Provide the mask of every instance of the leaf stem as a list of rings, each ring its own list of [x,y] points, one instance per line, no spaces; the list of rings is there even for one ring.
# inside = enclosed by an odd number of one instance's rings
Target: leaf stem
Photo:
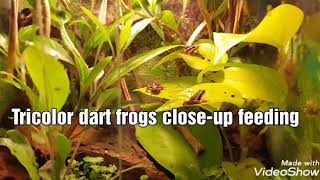
[[[10,16],[11,20],[10,29],[9,41],[8,60],[6,69],[7,73],[14,75],[15,64],[17,56],[18,44],[18,0],[11,0],[11,9]],[[7,76],[8,80],[12,80],[12,78],[11,76]]]
[[[84,130],[81,134],[79,139],[74,150],[68,165],[66,169],[64,170],[62,174],[61,179],[64,179],[64,177],[71,167],[71,165],[75,158],[80,146],[82,140],[85,133],[85,132]]]

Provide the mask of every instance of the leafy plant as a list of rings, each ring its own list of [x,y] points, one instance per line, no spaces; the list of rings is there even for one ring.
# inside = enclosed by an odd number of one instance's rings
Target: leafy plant
[[[221,110],[223,103],[229,103],[242,108],[246,106],[246,101],[259,100],[265,101],[270,106],[285,107],[288,90],[287,84],[283,76],[278,71],[271,68],[252,64],[233,63],[227,62],[231,60],[226,53],[231,48],[241,42],[252,42],[269,44],[278,48],[282,54],[290,40],[297,31],[302,22],[303,16],[302,11],[295,6],[284,4],[270,11],[260,25],[249,33],[243,34],[214,33],[214,42],[209,40],[200,40],[194,45],[198,49],[192,53],[180,50],[174,52],[165,57],[157,63],[156,67],[171,60],[179,58],[184,60],[188,66],[196,70],[200,71],[197,78],[190,81],[186,82],[187,77],[181,77],[176,81],[162,83],[163,89],[159,94],[151,93],[147,87],[136,90],[150,96],[166,99],[169,100],[159,107],[156,111],[165,111],[177,108],[192,108],[192,106],[197,106],[210,111],[215,110]],[[200,168],[196,163],[187,162],[183,163],[176,159],[172,161],[172,157],[176,158],[175,153],[180,152],[175,149],[168,151],[165,156],[158,155],[165,150],[152,147],[153,142],[149,141],[148,138],[152,134],[165,135],[166,141],[157,142],[162,145],[159,147],[165,147],[169,150],[171,149],[167,139],[171,139],[176,141],[177,137],[168,135],[173,133],[171,127],[165,127],[161,125],[157,125],[153,127],[138,128],[137,135],[140,142],[155,159],[162,165],[174,174],[178,178],[184,178],[198,176],[197,179],[205,178],[204,174],[205,170]],[[201,90],[205,91],[200,103],[186,106],[185,102]],[[192,133],[202,144],[201,132],[194,132],[192,127],[189,127]],[[184,172],[180,172],[179,167],[189,163],[194,170],[189,170],[186,166]],[[215,165],[217,165],[206,159],[208,165],[205,169],[209,169]],[[222,148],[220,141],[214,141],[216,149]],[[175,145],[175,148],[179,145],[181,149],[186,150],[185,144]],[[211,139],[218,139],[219,134],[212,135]],[[188,155],[183,155],[194,159],[191,150]],[[218,160],[221,154],[211,154]],[[208,144],[203,144],[205,149],[209,149]],[[265,107],[265,104],[260,104],[262,111]],[[293,16],[287,17],[288,12]],[[286,19],[285,24],[282,19]],[[170,152],[172,156],[167,156]]]
[[[82,158],[82,161],[79,161],[73,160],[73,162],[68,162],[71,163],[71,173],[65,177],[69,180],[82,179],[103,179],[107,180],[112,179],[112,177],[116,175],[117,169],[118,168],[114,165],[105,166],[101,164],[105,161],[102,157],[87,157],[89,156]]]
[[[0,145],[5,146],[9,149],[11,153],[15,156],[26,169],[28,172],[32,180],[39,180],[40,178],[38,172],[38,165],[36,161],[36,157],[35,156],[32,148],[28,141],[19,131],[15,130],[9,130],[6,132],[7,136],[8,137],[4,137],[0,138]]]
[[[104,180],[112,180],[117,179],[120,173],[125,173],[125,172],[138,167],[134,167],[126,170],[121,171],[114,165],[105,166],[104,163],[104,158],[102,157],[94,157],[86,156],[80,161],[73,160],[71,163],[71,173],[65,177],[68,180],[76,180],[81,179],[85,180],[89,179]],[[139,178],[142,180],[147,180],[149,176],[143,175]]]

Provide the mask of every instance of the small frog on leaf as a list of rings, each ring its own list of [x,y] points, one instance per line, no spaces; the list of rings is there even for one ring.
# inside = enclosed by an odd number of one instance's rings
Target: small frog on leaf
[[[206,101],[202,99],[203,95],[205,94],[205,90],[200,90],[196,92],[188,101],[184,102],[185,103],[182,105],[187,106],[198,104],[200,104],[206,102]]]
[[[160,92],[165,88],[159,83],[156,82],[152,82],[148,84],[147,87],[147,92],[151,92],[151,93],[156,95],[160,94]]]
[[[190,45],[192,46],[188,46],[184,49],[184,53],[188,54],[189,55],[193,55],[191,54],[195,53],[195,51],[197,51],[199,47],[198,45]]]

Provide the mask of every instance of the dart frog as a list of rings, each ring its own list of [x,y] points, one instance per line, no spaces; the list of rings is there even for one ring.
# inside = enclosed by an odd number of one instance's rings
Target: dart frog
[[[195,51],[197,51],[199,47],[198,45],[190,45],[192,46],[188,46],[184,49],[184,53],[188,54],[189,55],[193,55],[191,54],[195,53]]]
[[[200,104],[207,101],[202,100],[203,95],[205,94],[205,90],[200,90],[194,94],[188,101],[184,102],[185,103],[182,105],[187,106],[198,104]]]
[[[158,95],[164,88],[160,83],[154,82],[152,82],[148,84],[147,87],[147,92],[151,92],[153,94]]]

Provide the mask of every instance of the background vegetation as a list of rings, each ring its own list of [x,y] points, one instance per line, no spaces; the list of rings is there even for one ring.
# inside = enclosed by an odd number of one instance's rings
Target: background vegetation
[[[319,130],[320,106],[320,28],[319,19],[320,2],[316,0],[269,1],[265,0],[184,0],[179,1],[157,0],[82,1],[78,0],[0,0],[0,117],[1,121],[0,156],[1,160],[0,179],[184,179],[266,179],[266,177],[255,177],[253,167],[284,168],[279,165],[283,159],[304,161],[319,160],[320,146]],[[128,126],[79,126],[75,115],[72,126],[13,126],[12,107],[44,112],[54,109],[77,113],[86,108],[92,111],[100,111],[110,107],[113,111],[119,108],[130,111],[154,111],[161,112],[176,109],[187,111],[232,111],[237,121],[236,111],[241,108],[253,111],[264,111],[274,106],[284,111],[300,111],[300,124],[298,128],[267,126],[239,126],[236,121],[230,128],[217,127],[209,123],[203,126],[166,126],[160,123],[145,128]],[[317,179],[317,177],[272,177],[276,179]]]

